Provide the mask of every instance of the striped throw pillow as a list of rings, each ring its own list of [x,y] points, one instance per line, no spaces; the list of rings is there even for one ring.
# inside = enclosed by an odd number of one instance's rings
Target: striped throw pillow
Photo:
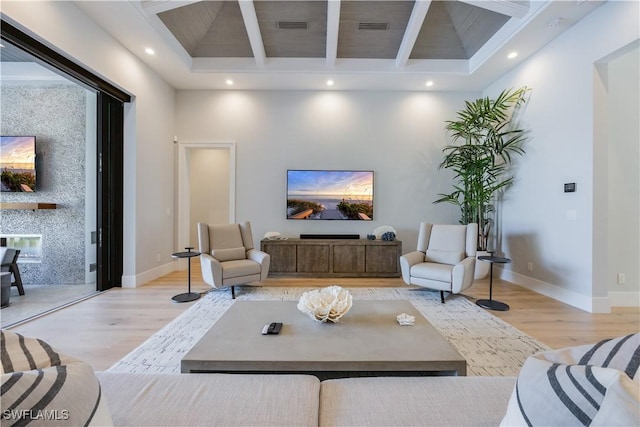
[[[540,353],[528,358],[520,372],[501,426],[640,426],[640,333],[602,341],[594,345],[580,346]]]
[[[0,414],[2,425],[15,425],[98,426],[112,425],[112,421],[101,392],[100,386],[91,365],[58,352],[45,342],[8,331],[2,331],[0,336],[1,390],[2,410]]]

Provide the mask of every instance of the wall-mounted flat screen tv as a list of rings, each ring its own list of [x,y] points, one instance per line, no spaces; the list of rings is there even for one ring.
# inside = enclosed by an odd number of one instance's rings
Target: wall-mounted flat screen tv
[[[35,166],[36,150],[36,140],[35,136],[0,136],[0,155],[1,189],[2,192],[34,192],[36,188],[36,170]]]
[[[287,219],[324,220],[373,220],[374,171],[340,170],[287,170]]]

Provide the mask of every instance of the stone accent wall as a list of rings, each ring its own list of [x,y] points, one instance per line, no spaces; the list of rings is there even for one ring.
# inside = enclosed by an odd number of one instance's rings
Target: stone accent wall
[[[2,234],[42,234],[42,263],[19,263],[22,279],[24,284],[85,284],[85,208],[86,96],[86,90],[75,85],[58,84],[38,86],[32,85],[16,86],[3,84],[1,88],[1,134],[9,136],[36,136],[36,191],[32,193],[1,193],[1,202],[36,202],[57,203],[57,210],[3,210],[0,214],[0,229]]]

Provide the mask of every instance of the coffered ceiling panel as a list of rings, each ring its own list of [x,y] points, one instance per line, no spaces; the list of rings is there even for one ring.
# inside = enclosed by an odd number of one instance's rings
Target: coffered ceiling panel
[[[268,57],[275,57],[322,58],[326,56],[327,1],[259,1],[254,4],[266,55]]]
[[[451,1],[447,1],[441,2],[436,2],[444,6],[456,30],[456,32],[464,47],[466,54],[466,58],[470,58],[508,21],[510,17],[502,14],[461,2]]]
[[[201,1],[157,14],[158,16],[187,52],[193,57],[252,57],[253,55],[242,15],[237,1]]]
[[[443,2],[432,2],[428,12],[422,25],[410,57],[412,59],[467,59],[466,51],[453,23],[448,11]]]
[[[337,58],[358,58],[391,59],[395,58],[401,43],[415,2],[411,1],[341,1]]]

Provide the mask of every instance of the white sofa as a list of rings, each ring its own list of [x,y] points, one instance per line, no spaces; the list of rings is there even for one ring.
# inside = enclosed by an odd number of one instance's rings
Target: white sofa
[[[315,376],[303,375],[184,374],[147,374],[97,373],[115,426],[203,426],[207,425],[242,426],[391,426],[497,426],[504,416],[515,381],[513,377],[393,377],[354,378],[320,381]]]
[[[212,425],[235,426],[438,426],[555,425],[640,426],[640,332],[590,345],[539,353],[528,358],[517,377],[363,377],[321,381],[310,375],[212,374],[165,374],[95,373],[87,363],[58,352],[42,341],[1,330],[2,426],[15,424],[73,426],[205,426]]]

